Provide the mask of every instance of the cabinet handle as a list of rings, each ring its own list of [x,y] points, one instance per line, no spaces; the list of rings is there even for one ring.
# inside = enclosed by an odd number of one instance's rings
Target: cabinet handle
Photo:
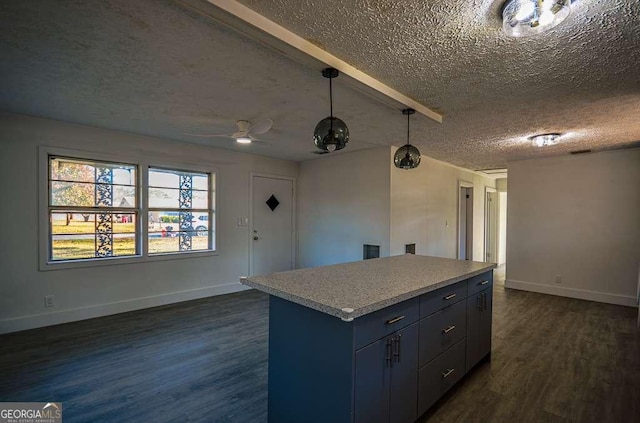
[[[392,359],[391,355],[392,347],[392,341],[391,339],[387,339],[386,344],[386,354],[385,358],[387,367],[393,367]]]
[[[476,305],[478,310],[483,310],[482,298],[483,294],[479,294],[476,298]]]
[[[404,319],[405,317],[403,314],[402,316],[398,316],[394,318],[387,321],[386,322],[387,325],[393,324]]]
[[[397,363],[400,363],[401,351],[401,334],[396,335],[398,336],[394,338],[395,345],[394,358]]]
[[[442,298],[445,300],[449,300],[452,299],[458,295],[454,293],[452,294],[450,294]]]
[[[442,330],[442,333],[445,334],[449,333],[450,332],[456,328],[456,326],[454,325],[452,325],[448,327],[447,328]]]
[[[443,373],[440,374],[442,374],[442,378],[446,378],[452,374],[455,370],[455,369],[451,368],[453,369],[447,369],[447,371]]]
[[[483,296],[483,310],[487,310],[487,293],[484,293]]]
[[[486,285],[490,282],[488,280],[484,280],[486,281],[479,282],[477,285],[481,286],[482,285]]]

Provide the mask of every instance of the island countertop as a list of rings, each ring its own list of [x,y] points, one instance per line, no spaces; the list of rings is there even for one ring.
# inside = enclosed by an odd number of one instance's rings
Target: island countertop
[[[267,293],[348,321],[434,290],[469,278],[495,268],[496,264],[416,255],[407,254],[403,255],[334,265],[309,268],[276,273],[270,275],[241,278],[241,283]]]

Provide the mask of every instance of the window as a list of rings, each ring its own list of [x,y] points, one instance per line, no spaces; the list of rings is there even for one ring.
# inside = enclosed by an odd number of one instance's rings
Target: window
[[[40,250],[42,270],[105,264],[105,259],[132,262],[215,254],[216,245],[215,192],[215,173],[210,169],[179,169],[150,166],[143,158],[121,161],[121,157],[96,154],[95,158],[83,158],[84,152],[43,147],[41,151],[41,168],[47,176],[41,180]]]
[[[213,199],[210,194],[212,185],[212,174],[166,169],[150,168],[148,181],[148,250],[150,255],[215,249],[213,242],[211,222],[213,222]]]
[[[139,255],[136,229],[139,213],[136,188],[137,166],[128,164],[81,160],[49,156],[48,200],[49,236],[49,260],[54,261],[125,256]]]

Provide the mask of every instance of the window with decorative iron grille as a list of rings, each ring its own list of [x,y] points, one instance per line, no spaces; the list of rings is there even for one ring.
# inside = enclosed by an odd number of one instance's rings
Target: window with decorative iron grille
[[[183,170],[156,168],[149,168],[148,181],[148,255],[154,255],[209,250],[215,250],[214,223],[214,174]]]
[[[48,258],[50,262],[75,260],[98,259],[141,255],[138,239],[140,213],[137,188],[138,166],[131,164],[88,160],[65,157],[48,156],[48,207],[49,229]]]

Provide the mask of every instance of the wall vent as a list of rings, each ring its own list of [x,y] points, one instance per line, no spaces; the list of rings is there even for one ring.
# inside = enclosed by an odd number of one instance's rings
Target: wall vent
[[[369,259],[378,258],[380,257],[380,247],[381,246],[377,245],[364,244],[363,247],[363,259],[365,260]]]

